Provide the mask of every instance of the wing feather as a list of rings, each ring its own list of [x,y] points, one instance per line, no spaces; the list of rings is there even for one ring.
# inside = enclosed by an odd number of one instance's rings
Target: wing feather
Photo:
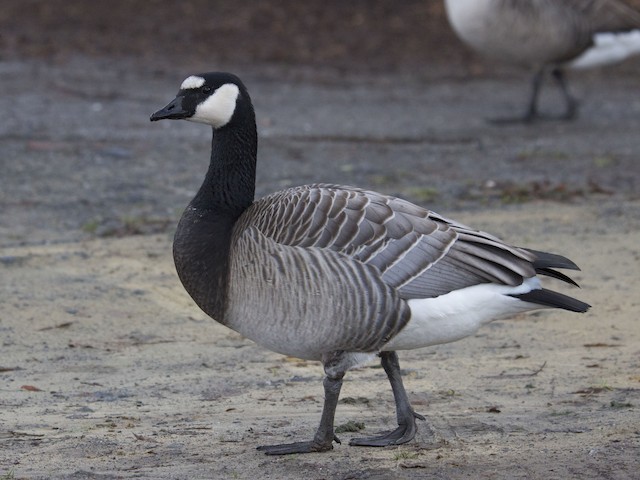
[[[257,201],[241,219],[238,228],[255,227],[265,236],[283,245],[326,249],[346,255],[361,263],[375,267],[386,284],[396,289],[403,298],[424,298],[436,296],[480,283],[492,282],[509,285],[519,285],[524,279],[549,270],[549,261],[564,257],[549,255],[508,245],[492,235],[475,230],[403,200],[356,188],[320,184],[297,187],[281,191]],[[251,225],[244,225],[241,220],[249,218]],[[534,263],[541,254],[543,261]]]

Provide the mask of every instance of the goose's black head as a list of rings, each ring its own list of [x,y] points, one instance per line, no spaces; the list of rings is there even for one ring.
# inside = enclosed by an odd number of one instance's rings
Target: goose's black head
[[[155,121],[165,119],[183,119],[210,125],[216,130],[236,122],[246,120],[246,115],[253,115],[253,110],[250,98],[245,87],[238,77],[230,73],[216,72],[192,75],[183,81],[176,98],[163,108],[151,115],[150,120]]]

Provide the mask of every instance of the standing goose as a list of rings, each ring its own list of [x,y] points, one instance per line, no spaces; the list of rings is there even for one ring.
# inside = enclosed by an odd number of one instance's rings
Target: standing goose
[[[173,101],[152,115],[150,120],[183,119],[210,125],[213,129],[211,158],[204,182],[180,219],[174,239],[174,257],[177,271],[186,290],[203,311],[221,323],[274,352],[322,362],[326,375],[324,382],[325,400],[319,428],[312,440],[298,443],[258,447],[269,455],[329,451],[335,438],[333,423],[344,372],[379,355],[393,391],[397,411],[398,429],[378,436],[352,439],[350,445],[383,446],[408,442],[416,433],[416,418],[423,419],[411,406],[401,380],[396,350],[412,349],[459,340],[475,333],[480,326],[496,318],[536,309],[554,307],[577,312],[587,311],[589,304],[543,288],[536,274],[551,276],[575,285],[571,279],[552,268],[578,269],[574,263],[562,256],[510,246],[495,238],[397,198],[356,188],[333,185],[308,185],[283,190],[254,202],[257,137],[255,115],[247,89],[237,77],[228,73],[207,73],[187,77]]]
[[[573,119],[577,113],[578,103],[569,93],[564,77],[563,68],[587,68],[621,61],[629,56],[640,53],[640,13],[619,0],[445,0],[447,15],[454,30],[463,41],[481,53],[509,63],[523,66],[533,70],[532,91],[527,110],[523,117],[505,119],[501,121],[531,121],[538,117],[537,100],[545,70],[549,67],[564,96],[566,108],[562,119]]]

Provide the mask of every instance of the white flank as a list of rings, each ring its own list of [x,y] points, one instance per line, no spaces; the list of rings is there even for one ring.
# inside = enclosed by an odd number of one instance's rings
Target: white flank
[[[619,62],[635,54],[640,54],[640,30],[632,30],[634,31],[619,33],[599,33],[594,36],[594,45],[580,56],[576,59],[569,63],[569,67],[575,69],[590,68]]]
[[[237,100],[239,93],[239,89],[237,85],[229,83],[221,86],[211,95],[196,107],[195,114],[186,120],[212,125],[215,128],[220,128],[228,123],[231,119],[235,110]]]
[[[534,277],[525,280],[521,285],[515,287],[490,283],[476,285],[433,298],[421,299],[412,299],[408,301],[411,311],[411,318],[406,327],[382,349],[386,351],[413,349],[455,341],[474,334],[481,326],[493,320],[544,307],[522,301],[508,295],[525,293],[540,288],[540,281]]]
[[[205,83],[205,79],[203,77],[192,75],[185,79],[182,84],[180,88],[183,90],[186,89],[196,89],[201,87]]]

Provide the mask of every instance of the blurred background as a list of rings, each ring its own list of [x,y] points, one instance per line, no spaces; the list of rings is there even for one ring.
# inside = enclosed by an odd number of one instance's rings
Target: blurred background
[[[373,0],[298,2],[291,0],[270,0],[258,2],[230,0],[192,0],[178,1],[148,0],[117,0],[110,2],[14,0],[6,0],[0,13],[2,59],[46,58],[50,60],[63,61],[74,55],[129,57],[155,65],[168,64],[183,66],[206,61],[211,65],[230,62],[234,64],[275,63],[380,71],[399,68],[422,71],[428,71],[424,64],[432,61],[466,63],[470,56],[454,37],[445,20],[443,3],[438,0],[410,0],[399,2],[387,0]]]
[[[445,18],[442,0],[175,0],[2,0],[0,4],[0,397],[0,479],[37,478],[94,479],[139,478],[415,479],[432,478],[634,478],[639,459],[638,276],[640,217],[640,56],[611,67],[568,74],[572,92],[582,103],[576,121],[495,126],[485,119],[522,112],[529,92],[530,72],[476,56],[455,37]],[[466,341],[401,355],[412,400],[419,412],[428,414],[430,427],[420,425],[419,440],[398,449],[359,450],[343,446],[326,456],[269,460],[253,449],[269,435],[282,440],[315,424],[321,407],[320,366],[287,360],[256,347],[207,318],[189,299],[176,276],[171,257],[171,239],[178,217],[201,183],[209,160],[211,129],[188,122],[149,122],[149,115],[171,101],[186,75],[213,70],[231,70],[245,81],[256,108],[259,138],[257,196],[292,185],[319,182],[351,184],[402,197],[517,244],[565,254],[584,269],[572,275],[584,289],[569,292],[595,306],[588,315],[535,314],[522,321],[496,322]],[[341,419],[366,420],[370,432],[389,428],[394,404],[378,369],[351,371],[343,393],[358,402],[338,408]],[[557,113],[562,100],[555,88],[544,88],[541,109]]]
[[[0,15],[0,52],[2,60],[34,58],[62,61],[74,55],[129,57],[156,65],[166,64],[168,59],[175,65],[186,66],[205,61],[211,65],[229,62],[233,64],[276,63],[317,67],[332,67],[351,70],[355,68],[373,72],[401,69],[424,74],[430,72],[429,64],[451,65],[477,72],[485,67],[454,36],[446,21],[443,2],[439,0],[353,0],[347,1],[333,0],[302,2],[291,0],[268,0],[257,2],[242,0],[191,0],[175,1],[153,0],[114,0],[108,3],[77,0],[4,0]],[[629,4],[640,9],[640,0],[625,0]]]
[[[0,208],[0,244],[11,245],[172,230],[176,218],[199,184],[207,163],[210,131],[184,122],[149,124],[148,115],[169,101],[186,75],[211,70],[233,70],[247,83],[256,107],[260,137],[258,196],[293,184],[323,182],[354,184],[401,196],[439,211],[516,205],[538,200],[571,201],[597,196],[634,195],[638,189],[637,136],[640,107],[637,95],[640,61],[633,59],[615,66],[570,74],[570,86],[583,105],[577,122],[501,128],[486,124],[486,118],[522,111],[529,91],[529,72],[480,57],[461,44],[448,25],[442,0],[330,0],[321,2],[216,0],[116,0],[104,3],[73,0],[4,0],[0,12],[0,86],[2,90]],[[543,109],[554,111],[559,98],[554,87],[543,90]]]

